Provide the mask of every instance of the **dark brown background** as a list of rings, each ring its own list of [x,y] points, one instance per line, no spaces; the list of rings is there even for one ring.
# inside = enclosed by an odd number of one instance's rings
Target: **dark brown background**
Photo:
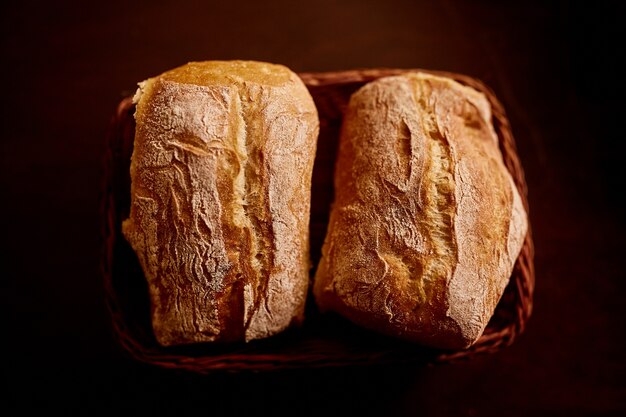
[[[5,2],[2,6],[1,240],[2,376],[10,390],[2,392],[0,406],[12,415],[33,412],[40,414],[223,414],[256,413],[330,415],[336,414],[513,416],[542,415],[617,415],[626,412],[626,315],[623,244],[624,150],[624,7],[618,2],[544,2],[446,1],[435,3],[402,1],[244,2],[186,2],[180,1],[128,2]],[[535,234],[537,282],[535,311],[527,330],[510,349],[461,364],[435,367],[370,367],[202,377],[147,367],[131,360],[113,341],[99,274],[98,201],[104,138],[109,119],[119,99],[134,90],[136,82],[193,59],[258,59],[286,64],[296,71],[336,70],[363,67],[417,67],[462,72],[482,79],[493,87],[509,112],[530,189],[531,219]]]

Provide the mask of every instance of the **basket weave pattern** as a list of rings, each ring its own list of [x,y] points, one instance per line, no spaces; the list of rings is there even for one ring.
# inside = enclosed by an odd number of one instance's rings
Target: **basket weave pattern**
[[[265,340],[224,345],[205,344],[166,348],[159,346],[152,333],[150,322],[150,309],[146,283],[135,255],[121,234],[121,223],[128,215],[130,204],[130,187],[129,168],[134,136],[134,106],[130,98],[125,98],[119,105],[110,128],[105,152],[102,204],[102,237],[103,241],[102,270],[108,306],[111,314],[114,334],[122,346],[136,359],[159,366],[205,373],[221,370],[235,371],[352,365],[375,363],[421,362],[434,363],[457,361],[479,354],[493,352],[511,344],[522,331],[531,313],[534,284],[533,245],[530,227],[508,285],[492,319],[478,342],[467,350],[449,352],[430,349],[380,336],[358,328],[337,316],[318,314],[311,296],[307,302],[306,319],[303,326]],[[329,209],[333,198],[333,171],[342,116],[351,94],[366,83],[381,77],[400,74],[409,70],[385,69],[371,69],[337,72],[300,74],[315,102],[320,116],[320,133],[313,175],[311,217],[311,256],[314,266],[318,262],[328,220]],[[518,188],[525,207],[528,212],[527,191],[523,171],[504,109],[491,90],[478,80],[459,74],[419,70],[452,78],[485,94],[491,103],[494,123],[504,161]]]

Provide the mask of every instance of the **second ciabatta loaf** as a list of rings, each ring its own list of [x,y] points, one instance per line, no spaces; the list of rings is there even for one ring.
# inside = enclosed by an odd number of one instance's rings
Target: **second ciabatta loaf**
[[[322,310],[334,310],[360,325],[387,334],[435,347],[455,349],[468,347],[481,336],[507,284],[527,231],[527,217],[517,190],[503,162],[491,120],[490,106],[483,94],[449,79],[420,73],[378,79],[366,85],[353,95],[344,118],[335,175],[335,200],[314,284],[316,301]]]
[[[123,224],[123,233],[136,253],[148,283],[152,309],[152,324],[157,341],[165,346],[196,342],[250,340],[270,336],[303,319],[309,276],[309,222],[311,178],[319,122],[313,100],[298,76],[283,66],[247,61],[213,61],[191,63],[143,82],[136,96],[136,132],[130,172],[132,182],[130,216]]]

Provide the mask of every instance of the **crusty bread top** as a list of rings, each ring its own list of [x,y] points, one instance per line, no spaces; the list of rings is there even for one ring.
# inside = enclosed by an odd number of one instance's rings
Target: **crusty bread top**
[[[527,220],[518,192],[502,160],[491,119],[490,105],[483,94],[449,79],[421,73],[381,78],[364,86],[352,96],[343,124],[335,176],[335,200],[314,288],[316,299],[321,308],[335,310],[363,326],[435,347],[460,348],[469,346],[481,335],[507,283],[526,234]]]
[[[274,87],[280,86],[293,81],[294,73],[285,66],[263,62],[234,60],[235,61],[225,61],[191,62],[185,65],[166,72],[159,77],[163,80],[184,84],[190,84],[204,86],[222,86],[232,84],[240,84],[245,82]]]
[[[164,345],[208,341],[250,340],[271,335],[302,319],[308,281],[308,218],[310,199],[310,181],[318,127],[317,112],[308,91],[296,74],[283,66],[249,61],[211,61],[191,63],[141,83],[135,98],[137,127],[131,166],[131,210],[129,218],[123,224],[123,232],[137,254],[149,284],[152,303],[152,320],[157,339]]]

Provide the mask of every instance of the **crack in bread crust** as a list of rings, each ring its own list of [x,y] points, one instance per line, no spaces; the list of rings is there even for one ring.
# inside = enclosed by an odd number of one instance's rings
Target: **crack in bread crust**
[[[273,217],[268,194],[268,168],[265,164],[264,155],[262,144],[256,142],[254,138],[258,137],[263,130],[263,118],[264,106],[268,99],[261,89],[250,86],[244,94],[242,116],[246,127],[254,137],[244,142],[245,152],[248,156],[247,162],[244,168],[246,198],[242,203],[242,207],[248,222],[249,234],[251,241],[250,251],[247,256],[254,279],[248,281],[244,296],[244,320],[243,327],[246,340],[252,339],[249,330],[252,324],[252,320],[257,313],[267,294],[270,276],[273,270],[274,250],[272,244],[274,240]]]
[[[422,291],[417,307],[423,306],[428,298],[433,296],[432,292],[437,282],[448,282],[454,271],[457,259],[457,248],[454,230],[455,204],[454,164],[449,143],[444,135],[440,130],[435,118],[429,110],[429,101],[432,96],[432,88],[428,82],[418,82],[412,81],[416,95],[416,112],[421,119],[425,140],[423,145],[427,150],[428,157],[422,182],[423,198],[424,203],[421,217],[416,220],[423,222],[426,240],[430,242],[430,250],[425,259],[420,279]]]

